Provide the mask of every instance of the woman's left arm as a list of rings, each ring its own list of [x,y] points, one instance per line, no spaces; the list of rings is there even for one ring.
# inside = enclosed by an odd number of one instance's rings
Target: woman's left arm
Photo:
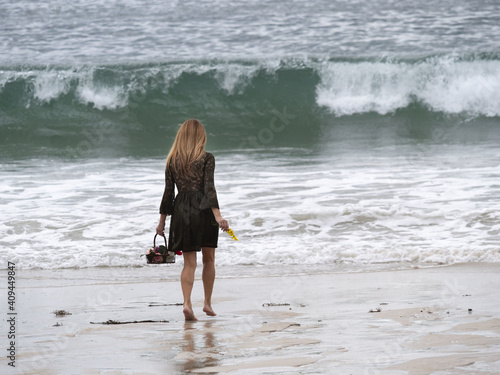
[[[166,221],[166,216],[168,216],[164,214],[160,214],[160,220],[158,225],[156,229],[156,233],[163,236],[165,235],[164,233]]]

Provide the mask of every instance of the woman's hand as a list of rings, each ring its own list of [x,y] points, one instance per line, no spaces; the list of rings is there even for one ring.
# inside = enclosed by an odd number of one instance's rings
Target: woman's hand
[[[228,221],[221,216],[215,218],[217,222],[218,223],[220,228],[225,232],[229,229],[229,226]]]
[[[160,224],[162,223],[158,224],[157,228],[156,229],[156,234],[164,236],[164,232],[165,224]]]
[[[156,234],[164,236],[164,232],[166,219],[166,215],[162,215],[161,214],[159,223],[156,229]]]
[[[227,220],[222,217],[219,209],[214,207],[212,207],[212,211],[215,219],[221,229],[226,232],[229,228],[229,225]]]

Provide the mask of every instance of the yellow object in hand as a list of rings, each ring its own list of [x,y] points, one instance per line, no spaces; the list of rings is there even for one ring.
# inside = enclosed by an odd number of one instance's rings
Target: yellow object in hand
[[[235,235],[234,234],[233,230],[230,227],[227,231],[227,232],[231,237],[234,241],[239,241]]]

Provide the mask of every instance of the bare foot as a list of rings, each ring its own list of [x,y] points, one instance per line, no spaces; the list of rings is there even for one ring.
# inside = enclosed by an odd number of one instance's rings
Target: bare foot
[[[185,316],[185,321],[196,321],[198,320],[195,316],[192,310],[192,308],[188,307],[184,307],[183,310],[183,312]]]
[[[205,305],[203,309],[203,313],[204,311],[207,315],[212,316],[216,316],[217,314],[215,313],[210,305]]]

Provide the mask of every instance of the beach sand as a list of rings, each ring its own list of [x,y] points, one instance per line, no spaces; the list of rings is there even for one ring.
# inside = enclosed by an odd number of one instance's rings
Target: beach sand
[[[54,270],[17,270],[16,368],[10,368],[3,359],[2,374],[182,374],[186,373],[279,374],[483,374],[500,373],[500,264],[464,264],[416,269],[354,272],[300,272],[293,268],[292,274],[275,276],[268,268],[249,267],[251,274],[220,266],[215,286],[213,305],[218,317],[209,317],[202,313],[201,265],[197,270],[192,302],[199,322],[184,323],[182,312],[182,296],[178,280],[180,264],[142,267]],[[169,322],[110,325],[93,324],[108,321],[165,320]],[[6,271],[2,271],[1,291],[6,301]],[[56,316],[54,310],[65,310],[72,315]]]

